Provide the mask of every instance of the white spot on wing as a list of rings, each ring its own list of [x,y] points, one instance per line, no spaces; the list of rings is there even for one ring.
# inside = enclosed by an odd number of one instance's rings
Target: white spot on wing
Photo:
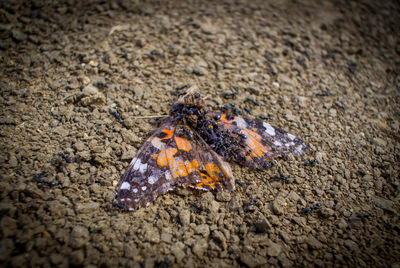
[[[263,126],[266,130],[265,131],[266,133],[272,136],[275,136],[275,130],[270,124],[263,122]]]
[[[168,169],[165,173],[166,180],[170,181],[171,179],[172,181],[172,177],[171,174],[169,170]]]
[[[141,160],[139,159],[138,158],[133,167],[133,170],[136,170],[134,171],[138,170],[141,164]]]
[[[139,167],[140,174],[141,172],[142,174],[146,171],[147,167],[147,163],[143,164],[142,163]]]
[[[234,122],[236,122],[238,127],[241,128],[245,128],[247,127],[247,123],[245,121],[242,117],[235,117]]]
[[[129,190],[130,188],[130,184],[127,182],[123,182],[121,185],[120,190]]]
[[[282,143],[278,141],[274,141],[274,145],[278,146],[282,146]]]
[[[136,209],[132,208],[129,208],[129,211],[134,211]]]
[[[141,189],[143,190],[141,191],[144,191],[148,188],[145,186],[144,185]]]
[[[293,141],[296,137],[293,135],[289,133],[287,135],[289,139]]]
[[[137,158],[136,157],[132,159],[130,163],[130,165],[132,165],[136,162]]]
[[[296,151],[301,152],[301,151],[303,147],[304,146],[300,145],[296,147]]]
[[[161,142],[159,138],[154,138],[154,140],[153,138],[151,142],[152,146],[153,146],[158,149],[161,150],[163,150],[165,146],[164,143]]]
[[[155,184],[153,183],[157,182],[158,178],[155,176],[153,175],[148,178],[148,183],[151,184]]]
[[[138,191],[138,189],[137,188],[133,188],[132,191],[133,193],[137,193]]]

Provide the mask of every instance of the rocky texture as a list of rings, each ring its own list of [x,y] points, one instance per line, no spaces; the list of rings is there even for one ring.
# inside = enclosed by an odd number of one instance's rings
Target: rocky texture
[[[223,1],[211,2],[161,1],[100,1],[94,0],[68,5],[69,1],[0,1],[0,8],[0,126],[0,236],[0,261],[6,267],[66,267],[71,266],[98,267],[147,267],[184,266],[188,267],[277,266],[287,267],[302,266],[398,267],[400,263],[399,227],[400,77],[399,1]],[[116,186],[121,175],[140,146],[160,122],[156,118],[144,119],[139,117],[166,114],[178,95],[176,88],[188,83],[215,104],[234,103],[242,111],[246,106],[255,117],[266,116],[268,122],[296,134],[311,145],[309,155],[279,161],[279,165],[263,171],[253,171],[233,165],[233,172],[238,182],[235,192],[219,194],[182,190],[160,197],[148,207],[132,213],[121,212],[113,204]],[[225,99],[223,92],[239,92],[233,98]],[[289,180],[272,180],[277,173]],[[304,160],[317,159],[317,163],[305,165]]]

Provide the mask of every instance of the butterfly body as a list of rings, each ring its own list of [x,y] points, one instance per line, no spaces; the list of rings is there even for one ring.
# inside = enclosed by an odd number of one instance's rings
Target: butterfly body
[[[275,159],[291,154],[300,154],[307,148],[304,142],[292,135],[267,123],[239,115],[235,108],[208,107],[198,93],[188,93],[180,97],[171,108],[170,116],[164,120],[156,131],[145,143],[131,162],[118,184],[117,199],[118,206],[124,209],[133,210],[150,204],[156,197],[174,189],[178,186],[196,188],[202,190],[223,190],[230,191],[235,188],[234,178],[227,160],[255,169],[265,168],[276,163]]]

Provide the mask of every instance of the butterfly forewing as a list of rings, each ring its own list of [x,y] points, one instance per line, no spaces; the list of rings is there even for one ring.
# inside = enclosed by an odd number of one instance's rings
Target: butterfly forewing
[[[170,174],[168,166],[161,166],[157,164],[157,160],[154,156],[159,154],[161,150],[168,146],[172,139],[166,134],[174,131],[174,127],[173,123],[167,119],[145,143],[140,149],[136,156],[132,160],[120,181],[119,184],[116,198],[119,206],[124,209],[128,209],[132,210],[141,207],[146,206],[151,202],[155,200],[158,195],[165,194],[166,192],[174,189],[175,185]]]
[[[117,193],[117,201],[119,206],[124,209],[133,210],[147,205],[156,199],[158,195],[164,194],[168,191],[175,189],[177,185],[190,187],[205,190],[234,190],[234,180],[228,163],[223,160],[214,152],[209,147],[202,139],[187,126],[176,122],[168,120],[160,126],[153,136],[149,138],[139,151],[137,155],[131,162],[125,173],[121,179]]]

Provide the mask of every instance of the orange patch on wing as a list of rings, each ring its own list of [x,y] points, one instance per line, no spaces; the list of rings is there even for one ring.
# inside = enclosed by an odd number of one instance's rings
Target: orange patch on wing
[[[166,150],[162,150],[158,155],[157,162],[158,165],[163,167],[167,167],[169,163],[170,163],[174,160],[174,156],[177,152],[177,149],[175,148],[167,148]]]
[[[213,174],[215,173],[214,172],[218,173],[222,172],[221,171],[216,165],[211,163],[207,163],[205,166],[206,170],[207,170],[211,177],[216,175]]]
[[[173,178],[188,176],[190,174],[196,171],[197,171],[197,167],[199,166],[199,162],[196,160],[194,160],[190,162],[186,161],[185,162],[181,159],[174,156],[179,151],[175,148],[167,148],[166,150],[162,150],[157,156],[157,164],[160,166],[165,167],[169,167],[170,170]]]
[[[187,139],[175,136],[175,141],[177,146],[180,150],[187,151],[187,152],[191,150],[192,148],[191,144],[190,143]]]
[[[226,124],[230,124],[231,121],[228,121],[226,117],[226,114],[221,114],[221,116],[219,120],[220,121],[221,121]]]
[[[251,130],[243,130],[244,134],[247,136],[246,143],[249,148],[250,148],[250,152],[249,156],[252,157],[260,157],[265,153],[269,151],[267,147],[264,146],[261,142],[262,137],[257,133]]]
[[[193,161],[186,163],[185,164],[186,168],[189,174],[190,173],[197,171],[197,167],[199,166],[199,162],[197,160],[193,160]]]
[[[214,179],[207,175],[203,173],[201,173],[201,182],[195,184],[195,187],[205,189],[214,189],[216,181]]]
[[[173,130],[167,129],[163,129],[162,132],[166,134],[166,136],[160,139],[163,140],[172,138],[173,134]]]
[[[183,176],[187,176],[192,173],[196,171],[197,171],[197,167],[199,166],[199,162],[196,160],[194,160],[190,162],[186,161],[185,163],[182,159],[178,158],[174,158],[170,163],[170,169],[173,177],[176,178],[180,176],[185,177]]]

